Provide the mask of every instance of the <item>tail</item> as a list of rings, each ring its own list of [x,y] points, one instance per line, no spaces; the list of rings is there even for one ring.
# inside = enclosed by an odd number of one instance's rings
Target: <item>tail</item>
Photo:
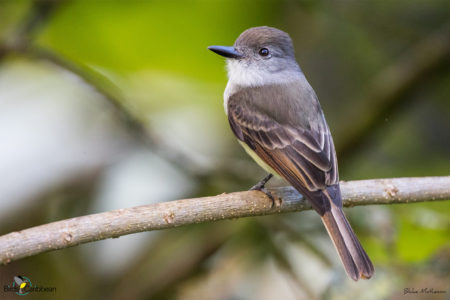
[[[334,201],[331,201],[331,209],[327,210],[321,217],[326,228],[340,257],[346,271],[349,276],[356,281],[361,278],[363,279],[367,279],[371,278],[374,272],[374,268],[373,265],[353,231],[340,206],[335,205]],[[329,196],[325,191],[324,196]]]

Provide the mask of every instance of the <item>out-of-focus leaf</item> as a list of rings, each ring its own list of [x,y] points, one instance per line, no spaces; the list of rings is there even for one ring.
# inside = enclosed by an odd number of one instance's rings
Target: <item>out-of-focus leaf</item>
[[[38,41],[41,45],[50,47],[72,59],[79,60],[86,63],[126,72],[144,69],[165,70],[205,80],[223,80],[224,76],[223,67],[220,67],[219,58],[208,51],[207,46],[214,44],[232,44],[239,33],[248,27],[273,23],[283,6],[276,1],[264,1],[262,6],[250,0],[212,1],[115,1],[74,1],[68,4],[52,21]],[[239,22],[230,22],[230,20],[239,20]]]
[[[436,251],[436,250],[445,245],[450,245],[450,234],[448,218],[446,222],[447,226],[443,225],[436,228],[427,227],[421,224],[417,214],[412,214],[413,209],[404,207],[407,212],[403,212],[399,217],[398,228],[398,235],[396,243],[397,247],[397,253],[398,257],[406,262],[419,262],[425,260]],[[448,203],[441,203],[445,206],[448,206]]]

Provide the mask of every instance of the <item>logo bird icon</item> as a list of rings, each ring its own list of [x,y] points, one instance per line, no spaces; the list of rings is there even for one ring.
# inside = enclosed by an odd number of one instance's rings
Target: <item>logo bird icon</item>
[[[19,294],[23,294],[24,292],[25,286],[26,288],[27,283],[23,277],[19,275],[18,276],[14,276],[14,280],[15,282],[19,287]]]

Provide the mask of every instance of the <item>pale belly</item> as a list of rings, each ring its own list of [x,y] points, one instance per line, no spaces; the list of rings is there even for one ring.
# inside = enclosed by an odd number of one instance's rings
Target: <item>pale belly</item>
[[[262,160],[248,145],[243,142],[238,140],[238,141],[245,150],[254,161],[267,172],[279,177],[280,177],[276,171]]]

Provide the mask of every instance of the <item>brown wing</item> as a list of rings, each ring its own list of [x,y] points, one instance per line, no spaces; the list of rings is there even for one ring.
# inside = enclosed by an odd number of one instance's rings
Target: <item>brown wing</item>
[[[337,163],[332,138],[322,114],[320,117],[323,119],[321,126],[305,126],[282,124],[282,109],[271,113],[270,115],[258,106],[249,101],[247,93],[245,100],[239,93],[230,97],[228,101],[228,116],[231,127],[238,139],[246,143],[264,161],[301,192],[305,194],[317,211],[323,211],[330,206],[322,197],[312,196],[318,192],[338,183]],[[323,128],[323,130],[311,130],[315,127]],[[279,116],[279,121],[273,116]]]
[[[284,178],[310,201],[314,209],[319,213],[349,276],[354,280],[361,278],[370,278],[374,272],[372,263],[355,235],[342,210],[336,156],[332,138],[315,94],[305,81],[300,81],[291,86],[282,85],[269,87],[247,88],[243,89],[229,97],[227,106],[229,121],[233,131],[237,137],[255,151],[258,156]]]

